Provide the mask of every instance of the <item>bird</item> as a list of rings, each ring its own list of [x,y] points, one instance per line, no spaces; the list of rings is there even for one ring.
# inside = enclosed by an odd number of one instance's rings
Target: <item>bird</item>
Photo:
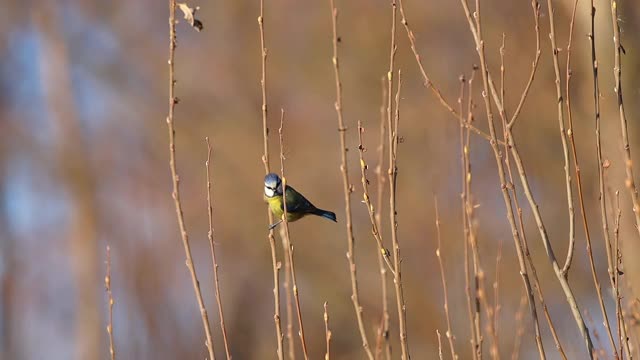
[[[298,220],[303,217],[310,214],[322,217],[337,222],[335,213],[327,210],[320,209],[315,206],[301,194],[292,187],[286,184],[286,193],[284,198],[286,198],[287,222],[292,222]],[[268,173],[264,179],[264,200],[268,203],[270,210],[279,221],[269,226],[269,230],[273,229],[283,221],[282,219],[284,214],[283,189],[282,179],[276,173]]]

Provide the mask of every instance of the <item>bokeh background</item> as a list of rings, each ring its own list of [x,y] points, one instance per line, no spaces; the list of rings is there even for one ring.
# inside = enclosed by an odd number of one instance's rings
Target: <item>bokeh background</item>
[[[168,162],[167,109],[168,5],[152,1],[3,1],[0,25],[0,359],[95,359],[108,357],[107,304],[104,285],[106,245],[111,245],[115,348],[120,359],[200,359],[207,356],[201,322],[185,262],[172,201]],[[176,137],[177,154],[186,221],[219,356],[223,351],[214,299],[207,230],[204,136],[212,139],[213,213],[223,303],[233,359],[266,359],[275,357],[271,260],[266,233],[267,219],[261,191],[263,177],[258,0],[194,2],[205,28],[198,34],[182,20],[178,23]],[[344,209],[331,51],[331,19],[328,1],[266,0],[265,19],[268,54],[268,103],[272,167],[279,168],[277,136],[280,108],[286,110],[285,141],[287,180],[317,205],[337,212],[338,224],[313,217],[291,225],[306,334],[312,358],[324,357],[323,302],[328,302],[334,359],[364,358],[351,302]],[[414,359],[437,358],[437,331],[446,331],[436,249],[434,199],[438,199],[443,235],[442,255],[448,283],[453,332],[461,359],[471,358],[464,282],[459,125],[423,85],[403,28],[398,24],[397,66],[403,71],[399,154],[398,215],[410,350]],[[365,324],[372,343],[381,317],[381,300],[376,248],[361,195],[355,123],[364,122],[368,164],[375,166],[381,102],[381,78],[387,74],[391,16],[389,1],[338,1],[344,114],[347,123],[358,272]],[[563,260],[567,247],[568,223],[561,144],[559,135],[546,1],[541,8],[542,57],[537,75],[515,132],[557,256]],[[493,156],[486,140],[473,135],[471,153],[479,243],[488,290],[499,271],[499,354],[510,358],[515,337],[515,315],[523,292]],[[462,8],[457,1],[404,1],[426,70],[451,104],[457,100],[460,75],[467,74],[478,61]],[[599,222],[590,49],[590,11],[588,1],[579,1],[572,54],[572,100],[575,131],[598,272],[612,319],[614,305],[606,275],[606,261]],[[600,72],[603,135],[609,192],[621,191],[623,255],[625,259],[625,301],[633,301],[640,273],[635,261],[638,240],[623,179],[623,167],[613,79],[613,51],[610,2],[596,0],[596,39]],[[506,105],[513,112],[528,76],[536,45],[530,1],[487,0],[482,2],[487,56],[495,79],[499,70],[499,46],[505,33]],[[623,80],[633,154],[640,157],[637,119],[640,112],[640,7],[628,0],[619,3],[624,48]],[[570,359],[585,358],[584,347],[544,252],[529,210],[525,208],[527,235],[551,313]],[[569,277],[599,348],[608,348],[588,267],[582,226],[577,222],[576,258]],[[554,1],[561,61],[564,65],[572,0]],[[525,314],[521,359],[537,358],[530,319]],[[392,306],[391,341],[395,358],[399,357],[396,310]],[[550,358],[558,358],[546,325],[541,317],[544,339]],[[475,110],[476,127],[487,129],[482,105]],[[502,245],[502,260],[496,268],[496,254]],[[481,105],[478,81],[474,100]],[[388,221],[383,232],[388,242]]]

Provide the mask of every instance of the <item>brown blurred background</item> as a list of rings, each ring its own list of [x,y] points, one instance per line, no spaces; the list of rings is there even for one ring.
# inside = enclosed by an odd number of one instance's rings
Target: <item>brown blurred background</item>
[[[206,355],[202,326],[184,258],[171,197],[166,124],[167,100],[168,4],[151,1],[4,1],[0,21],[0,359],[95,359],[108,357],[107,304],[104,283],[106,245],[112,246],[115,348],[120,359],[203,359]],[[233,359],[267,359],[275,357],[271,261],[266,233],[267,220],[261,192],[263,179],[258,1],[231,0],[196,3],[205,30],[197,34],[182,19],[178,25],[176,143],[186,221],[219,356],[223,356],[207,239],[204,136],[210,136],[213,146],[213,215],[226,321]],[[320,207],[336,211],[338,225],[314,217],[291,225],[306,334],[312,359],[324,356],[323,301],[329,304],[333,359],[364,359],[351,302],[345,227],[331,50],[331,21],[328,1],[266,0],[270,142],[273,168],[279,168],[276,131],[281,107],[286,111],[285,150],[288,181]],[[459,125],[423,85],[403,28],[398,24],[397,66],[403,71],[399,153],[398,216],[410,347],[413,359],[437,358],[436,329],[445,334],[442,291],[436,256],[434,197],[438,198],[443,234],[442,254],[448,282],[453,331],[461,360],[471,357],[464,288]],[[358,272],[365,323],[371,342],[379,323],[381,306],[376,249],[361,196],[355,121],[364,121],[368,163],[375,166],[382,78],[388,69],[391,11],[389,1],[338,1],[344,110],[349,146]],[[569,235],[546,2],[540,8],[542,55],[538,74],[515,130],[557,257],[564,260]],[[495,257],[499,245],[504,244],[500,272],[500,354],[510,358],[514,340],[515,316],[523,290],[492,153],[485,139],[473,135],[471,153],[481,257],[489,289],[496,275]],[[458,78],[478,62],[462,8],[457,1],[405,1],[405,8],[428,74],[453,105],[458,95]],[[610,314],[614,305],[606,275],[606,261],[599,222],[589,31],[589,3],[579,2],[572,51],[572,98],[574,123],[597,266]],[[627,302],[634,299],[633,284],[640,280],[635,258],[638,239],[624,182],[613,73],[613,49],[609,1],[597,1],[596,34],[600,72],[603,137],[610,191],[621,190],[625,273]],[[530,1],[482,1],[487,55],[495,79],[499,73],[499,46],[505,33],[506,107],[513,112],[528,76],[536,45]],[[637,119],[640,112],[640,9],[632,0],[619,3],[622,30],[624,90],[634,155],[639,145]],[[583,344],[544,252],[529,210],[525,208],[528,238],[553,318],[568,356],[577,359],[585,357]],[[578,212],[576,258],[569,277],[591,330],[602,339],[595,346],[607,348],[585,250],[584,234]],[[563,77],[572,0],[554,1]],[[521,359],[537,358],[530,318],[526,315]],[[395,307],[391,307],[394,358],[400,358]],[[549,332],[541,317],[545,345],[551,358],[557,358]],[[476,127],[487,129],[482,105],[475,110]],[[378,186],[371,171],[372,191]]]

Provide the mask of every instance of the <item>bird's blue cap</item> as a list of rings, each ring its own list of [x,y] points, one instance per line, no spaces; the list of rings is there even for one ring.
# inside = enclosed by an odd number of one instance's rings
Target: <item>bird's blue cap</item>
[[[278,186],[281,182],[281,180],[279,176],[277,174],[273,173],[270,173],[266,175],[264,181],[265,185],[269,185],[274,188]]]

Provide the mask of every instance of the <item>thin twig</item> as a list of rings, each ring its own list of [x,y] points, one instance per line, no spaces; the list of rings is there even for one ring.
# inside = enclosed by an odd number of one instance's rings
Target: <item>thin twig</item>
[[[467,302],[467,307],[471,338],[470,339],[472,350],[473,359],[477,360],[476,344],[480,343],[480,334],[476,332],[476,328],[474,324],[473,297],[471,291],[470,256],[469,251],[469,247],[471,240],[473,229],[468,225],[472,222],[468,220],[469,213],[467,210],[471,205],[471,181],[470,144],[470,130],[460,124],[460,133],[461,160],[463,179],[462,183],[461,202],[464,237],[464,263],[465,285],[465,291]],[[475,76],[476,67],[474,65],[468,84],[467,123],[473,122],[473,83]],[[461,76],[461,87],[459,101],[460,112],[462,113],[462,103],[464,95],[464,76]]]
[[[625,160],[625,175],[626,173],[625,185],[629,192],[633,207],[633,211],[635,218],[635,225],[636,229],[640,234],[640,203],[636,186],[634,180],[631,152],[628,136],[627,122],[623,99],[621,57],[621,52],[625,52],[621,44],[619,20],[617,9],[617,0],[611,0],[611,15],[613,31],[614,35],[613,39],[614,43],[614,69],[615,86],[614,91],[617,96],[617,102],[619,114],[624,158]],[[626,334],[626,324],[623,320],[623,327],[625,350],[629,359],[631,359],[632,354],[629,348],[628,336]],[[616,230],[616,237],[618,236]]]
[[[480,4],[476,0],[475,24],[468,7],[466,0],[461,0],[462,5],[471,31],[476,44],[476,49],[481,63],[480,67],[483,81],[483,97],[490,132],[492,140],[490,144],[492,148],[498,169],[503,198],[507,212],[507,217],[512,231],[520,268],[520,272],[526,292],[528,297],[530,312],[535,325],[536,333],[536,340],[540,357],[545,358],[544,350],[540,335],[536,309],[532,291],[527,271],[521,242],[520,233],[516,224],[509,190],[505,175],[505,171],[500,150],[498,146],[492,107],[488,95],[490,91],[490,77],[488,67],[486,63],[484,51],[484,42],[482,39],[482,32],[480,12]],[[507,118],[503,107],[498,106],[501,119],[505,122]],[[504,126],[504,130],[508,134],[510,130],[510,126]],[[537,6],[534,6],[534,16],[537,17]],[[494,99],[500,100],[496,92],[494,92]],[[508,141],[506,146],[507,150],[511,144]],[[539,36],[537,30],[536,26],[536,36]]]
[[[502,103],[504,104],[505,100],[505,74],[506,70],[504,64],[505,47],[506,37],[505,33],[502,33],[502,41],[500,49],[499,47],[500,63],[500,98]]]
[[[355,254],[355,241],[353,233],[351,202],[351,196],[352,188],[349,178],[347,156],[346,126],[344,122],[342,108],[342,86],[340,76],[340,72],[338,52],[338,44],[339,40],[337,28],[337,23],[338,11],[334,4],[334,0],[329,1],[331,11],[333,52],[332,61],[334,70],[336,94],[335,109],[337,114],[338,126],[338,131],[340,140],[341,160],[340,168],[342,175],[345,206],[346,222],[347,240],[348,248],[347,257],[349,265],[352,293],[351,297],[362,342],[362,345],[369,359],[375,359],[370,348],[365,328],[362,314],[363,308],[360,302],[357,278],[357,272]]]
[[[615,281],[614,294],[616,298],[616,312],[618,320],[618,336],[620,347],[621,359],[623,352],[627,357],[627,359],[632,359],[632,353],[630,348],[628,335],[627,335],[623,311],[621,301],[622,296],[620,294],[620,286],[619,282],[621,273],[620,266],[622,263],[622,254],[620,251],[619,237],[620,221],[622,213],[620,205],[619,191],[615,191],[616,201],[616,216],[614,220],[614,252],[615,256],[614,269],[614,279]]]
[[[377,252],[379,255],[379,265],[381,274],[382,282],[383,312],[376,347],[375,358],[378,359],[382,349],[383,340],[385,344],[385,353],[388,360],[391,356],[391,351],[388,339],[389,335],[389,317],[387,300],[386,279],[386,274],[387,268],[395,277],[395,271],[394,266],[390,260],[390,252],[384,245],[380,229],[381,224],[380,211],[376,212],[369,195],[369,181],[366,174],[368,167],[364,158],[364,153],[366,149],[364,145],[364,129],[360,120],[358,122],[358,145],[363,193],[363,201],[367,209],[371,225],[371,231],[377,245]],[[380,167],[383,161],[381,157],[378,161],[378,169],[376,170],[378,178],[378,208],[381,208],[382,191],[380,189],[384,182],[379,179],[384,179]],[[383,147],[385,146],[381,145],[378,150]],[[385,140],[381,138],[383,144]]]
[[[407,34],[413,54],[419,67],[420,72],[423,79],[423,85],[431,90],[439,101],[456,119],[460,124],[462,126],[469,129],[487,140],[491,140],[490,136],[484,132],[478,129],[471,124],[467,122],[462,114],[458,112],[449,104],[440,91],[433,83],[427,74],[422,64],[421,57],[417,50],[415,42],[415,37],[406,18],[402,0],[398,0],[398,4],[401,17],[401,22],[403,25]],[[395,14],[395,0],[391,3],[393,3]]]
[[[517,210],[518,222],[521,235],[522,246],[528,265],[531,270],[531,274],[533,279],[533,283],[539,298],[540,304],[550,329],[556,348],[559,352],[561,357],[565,360],[567,360],[567,357],[561,344],[546,303],[535,265],[532,259],[528,246],[528,241],[526,235],[522,209],[519,203],[515,188],[512,188],[514,204]],[[513,174],[508,157],[506,162],[510,184],[513,186]],[[542,341],[540,331],[537,323],[533,325],[536,327],[536,340],[542,345]],[[540,353],[541,349],[539,346],[540,357],[542,358],[546,357],[544,351]]]
[[[379,229],[380,225],[376,219],[378,216],[375,209],[371,203],[371,198],[369,195],[369,179],[367,179],[367,170],[369,167],[364,159],[364,154],[366,150],[363,137],[364,129],[360,120],[358,120],[358,149],[360,156],[360,167],[362,186],[362,195],[364,203],[367,208],[367,212],[371,223],[371,232],[377,244],[378,252],[382,258],[381,270],[381,274],[385,276],[387,270],[384,266],[388,267],[391,274],[395,275],[395,271],[394,266],[389,258],[391,254],[384,244],[381,233]],[[384,331],[388,331],[389,321],[389,314],[383,310],[382,326],[381,329],[387,329],[380,331],[380,336],[389,337]],[[386,302],[386,277],[383,284],[383,303]]]
[[[512,132],[512,128],[507,126],[507,132],[509,148],[515,162],[519,177],[526,197],[533,214],[547,257],[551,263],[555,274],[562,288],[577,326],[584,340],[589,356],[593,358],[593,346],[588,329],[584,322],[575,297],[566,277],[559,266],[554,253],[537,203],[532,193],[522,160]],[[493,114],[489,97],[490,93],[499,112],[504,113],[504,107],[490,77],[484,53],[484,41],[482,36],[479,0],[476,0],[476,9],[473,17],[465,0],[461,0],[465,14],[475,41],[478,55],[480,59],[483,78],[485,107],[490,131],[493,141],[490,143],[496,159],[503,195],[508,212],[508,218],[515,237],[517,233],[510,203],[510,196],[505,186],[505,177],[500,154],[495,137],[495,127],[493,121]],[[500,116],[506,118],[505,113]],[[473,18],[475,16],[475,24]]]
[[[502,236],[500,238],[496,254],[495,269],[495,278],[493,283],[494,295],[494,303],[492,309],[493,318],[489,319],[492,323],[492,336],[493,340],[490,350],[491,357],[495,359],[500,359],[499,344],[500,344],[499,337],[499,317],[501,308],[500,301],[500,294],[499,290],[502,255],[504,241]]]
[[[299,328],[299,334],[305,360],[309,360],[305,336],[300,302],[298,289],[295,270],[294,255],[294,247],[290,240],[290,236],[287,217],[286,180],[284,169],[284,162],[285,158],[284,153],[283,131],[284,119],[284,110],[281,110],[281,116],[279,132],[280,151],[281,169],[283,196],[283,211],[282,221],[286,238],[287,252],[289,259],[293,289],[293,293],[295,301]]]
[[[561,87],[561,80],[558,56],[559,51],[556,42],[555,26],[554,15],[555,11],[553,5],[552,0],[547,0],[547,4],[549,12],[550,36],[555,76],[556,76],[556,87],[558,106],[558,117],[560,126],[565,164],[565,172],[567,188],[568,206],[571,215],[570,219],[573,220],[573,204],[571,186],[569,171],[569,158],[567,145],[565,135],[562,103],[563,99]],[[593,280],[596,290],[598,300],[603,317],[603,325],[605,326],[614,357],[618,357],[615,344],[609,324],[608,318],[594,262],[591,241],[582,192],[580,190],[579,197],[587,246],[587,252]],[[595,58],[595,50],[594,33],[591,34],[592,44],[592,58],[594,74],[594,92],[596,108],[596,123],[599,124],[599,108],[597,78],[597,62]],[[566,271],[570,265],[571,256],[568,256],[563,272],[565,277],[567,276]],[[595,9],[592,2],[592,27],[594,23]],[[570,223],[570,231],[573,231],[573,224]],[[570,243],[574,241],[570,238]],[[609,237],[607,233],[605,237]]]
[[[391,27],[390,31],[389,64],[387,75],[387,109],[388,149],[388,172],[389,186],[390,222],[394,261],[393,270],[395,292],[399,326],[399,334],[401,346],[401,360],[408,360],[410,356],[406,339],[406,323],[404,303],[400,273],[400,264],[399,249],[397,237],[396,204],[395,205],[396,185],[396,163],[395,165],[397,142],[397,127],[394,127],[393,121],[393,90],[396,52],[397,4],[396,0],[391,0]],[[400,72],[399,73],[396,107],[398,104],[401,85]],[[396,108],[397,117],[399,118],[399,113]],[[389,253],[384,253],[385,257]]]
[[[504,239],[500,237],[496,254],[495,269],[495,276],[493,284],[494,296],[494,302],[493,307],[488,306],[486,310],[490,310],[490,315],[488,320],[490,323],[489,328],[492,341],[490,348],[490,354],[493,359],[500,359],[499,344],[499,337],[498,335],[499,327],[500,297],[499,298],[500,265],[502,258],[502,254]],[[505,85],[505,73],[506,71],[504,63],[505,49],[506,36],[503,32],[502,37],[502,43],[499,50],[500,58],[500,97],[502,102],[504,103],[506,90]],[[506,120],[507,119],[503,119],[503,127]]]
[[[484,282],[484,271],[482,270],[477,239],[477,233],[475,229],[474,212],[474,207],[470,196],[468,196],[465,206],[467,225],[469,229],[469,235],[468,239],[471,251],[471,255],[473,272],[473,324],[476,337],[474,344],[475,358],[479,360],[483,359],[483,345],[484,339],[482,335],[482,323],[481,312],[482,304],[486,305],[486,300]]]
[[[105,283],[105,287],[108,297],[108,324],[106,329],[108,334],[109,340],[109,345],[110,359],[115,360],[115,345],[113,333],[113,310],[114,302],[111,285],[111,250],[109,245],[107,245],[106,250],[106,268]]]
[[[574,27],[577,8],[578,0],[575,0],[573,8],[569,30],[569,36],[567,48],[566,73],[566,104],[568,124],[566,135],[570,142],[571,146],[579,196],[582,203],[582,185],[581,176],[575,141],[573,135],[573,128],[570,85],[572,76],[571,61],[571,54],[573,34]],[[567,274],[571,265],[574,253],[575,253],[575,224],[575,214],[572,208],[570,211],[570,228],[569,243],[565,263],[562,269],[563,273]],[[566,191],[570,192],[570,186]],[[569,205],[573,206],[572,201]],[[570,185],[570,177],[568,180]]]
[[[568,360],[561,345],[558,336],[547,307],[537,273],[536,268],[529,251],[522,211],[519,203],[514,181],[513,173],[509,156],[505,156],[505,163],[508,177],[509,187],[512,193],[513,204],[516,208],[521,242],[520,246],[525,256],[528,265],[531,270],[534,286],[538,295],[539,301],[548,324],[557,349],[564,360]],[[543,346],[541,334],[537,317],[537,310],[534,309],[536,314],[534,324],[534,328],[539,354],[542,359],[546,357]],[[503,126],[505,143],[508,143],[508,126],[504,117],[501,117]],[[530,299],[535,306],[533,300],[533,294]],[[508,147],[504,151],[509,154]],[[527,288],[526,282],[524,287]],[[528,288],[530,291],[530,284]]]
[[[276,330],[277,350],[277,355],[279,360],[284,360],[283,347],[283,336],[281,326],[280,297],[279,272],[281,268],[281,263],[277,260],[276,251],[276,246],[274,232],[271,228],[268,234],[268,239],[270,247],[272,265],[274,304],[274,321]],[[269,224],[273,224],[273,215],[269,210]]]
[[[401,21],[405,28],[411,47],[413,53],[420,70],[423,80],[424,85],[432,90],[440,102],[463,126],[467,127],[472,131],[489,141],[495,140],[489,135],[465,121],[464,117],[460,114],[448,103],[439,90],[433,83],[428,76],[422,64],[421,57],[417,50],[415,43],[415,36],[412,31],[406,18],[402,0],[398,0],[400,11],[402,17]],[[538,51],[532,67],[531,73],[513,117],[509,123],[510,128],[518,116],[531,87],[537,68],[540,52]],[[497,96],[494,84],[489,74],[489,85],[495,97]],[[532,4],[535,4],[534,10],[538,7],[537,0],[532,0]],[[473,28],[474,37],[477,41],[477,34]],[[538,22],[536,17],[536,32],[538,32]],[[505,144],[498,140],[499,145]],[[501,104],[498,108],[502,111]]]
[[[207,159],[205,163],[206,171],[208,221],[209,225],[208,238],[210,244],[213,272],[214,270],[214,277],[215,293],[220,321],[221,332],[222,332],[225,349],[225,353],[228,360],[230,360],[231,356],[228,341],[226,327],[224,321],[224,316],[221,297],[220,296],[220,291],[218,269],[219,266],[216,259],[215,244],[213,237],[213,224],[211,190],[211,178],[210,173],[211,151],[211,146],[208,137],[205,137],[207,148]]]
[[[516,191],[510,157],[506,156],[504,161],[506,168],[508,177],[509,187],[512,193],[513,203],[517,211],[519,231],[521,235],[521,247],[526,259],[532,275],[534,286],[538,295],[541,306],[549,327],[557,349],[563,359],[567,359],[561,344],[544,299],[544,297],[537,274],[536,268],[530,254],[526,234],[522,212]],[[538,20],[539,14],[539,5],[532,2],[532,7],[536,24],[536,58],[540,55],[540,49]],[[538,321],[534,321],[534,329],[540,357],[545,358],[544,348],[542,346],[542,340]],[[500,112],[503,128],[503,135],[506,143],[508,144],[509,129],[504,113]],[[501,89],[501,94],[500,101],[504,103],[503,91]],[[505,146],[505,152],[509,155],[509,145]],[[516,117],[512,117],[511,124],[515,121]],[[531,300],[534,300],[532,295]]]
[[[494,295],[495,307],[491,306],[486,296],[485,275],[483,268],[482,270],[478,246],[477,237],[473,231],[469,237],[472,251],[475,286],[475,308],[474,323],[477,333],[481,334],[481,320],[480,311],[483,306],[486,313],[487,321],[487,330],[491,338],[490,355],[492,359],[499,359],[498,344],[498,339],[495,324],[498,297],[496,292]],[[505,37],[503,33],[502,44],[500,50],[501,65],[500,88],[501,99],[504,99],[504,45]],[[474,205],[468,200],[466,208],[468,212],[468,221],[473,219]],[[477,357],[482,359],[482,348],[483,338],[481,337],[478,343],[480,346],[476,347]],[[475,223],[471,222],[468,225],[472,230]],[[498,269],[500,254],[497,259],[496,271]],[[501,244],[498,253],[501,253]],[[503,118],[504,124],[507,118]],[[495,289],[497,288],[494,283]]]
[[[169,0],[169,36],[170,34],[168,67],[169,75],[169,104],[168,115],[166,119],[169,136],[169,164],[172,177],[173,190],[172,195],[174,202],[176,214],[186,258],[186,265],[190,273],[193,287],[200,312],[206,337],[206,344],[208,351],[210,360],[215,359],[213,342],[207,312],[200,288],[192,258],[188,235],[184,218],[180,196],[179,179],[176,162],[174,117],[174,110],[178,100],[175,94],[175,85],[176,81],[174,72],[176,41],[176,22],[175,18],[176,0]]]
[[[438,351],[439,359],[442,360],[443,360],[442,344],[441,337],[439,330],[436,329],[436,331],[438,342]]]
[[[617,0],[611,0],[611,15],[614,37],[614,70],[615,86],[614,90],[616,94],[621,128],[621,136],[623,143],[623,150],[625,162],[625,170],[626,176],[625,185],[629,192],[633,207],[633,212],[635,216],[635,227],[640,235],[640,201],[634,180],[632,159],[629,141],[626,114],[623,99],[621,59],[621,51],[623,51],[620,38],[620,29],[617,8]]]
[[[523,251],[529,265],[545,316],[549,325],[557,348],[564,359],[566,358],[547,309],[539,283],[536,270],[530,255],[528,248],[522,215],[522,211],[518,203],[509,157],[508,155],[504,160],[509,177],[509,181],[507,189],[507,196],[513,198],[518,214],[520,237],[517,229],[514,229],[514,240],[519,239],[521,243],[515,242],[521,267],[521,273],[526,271],[526,266],[522,269],[524,265],[521,256]],[[504,103],[503,89],[498,93],[493,85],[487,66],[483,64],[482,69],[486,71],[485,86],[485,94],[489,92],[486,86],[487,81],[502,121],[507,154],[510,149],[518,166],[519,163],[519,155],[512,138],[512,127],[517,117],[517,111],[508,123]],[[464,0],[462,4],[471,30],[477,43],[478,52],[481,57],[481,63],[484,56],[480,16],[480,3],[476,0],[475,25],[467,5]],[[534,321],[534,326],[539,355],[542,359],[546,357],[543,346],[534,302],[528,277],[523,281],[529,295],[530,308]],[[540,54],[539,27],[538,19],[539,15],[539,5],[536,1],[532,1],[532,8],[534,16],[536,40],[536,49],[534,63],[530,77],[531,82],[535,73]],[[530,82],[525,88],[521,97],[520,107],[527,95],[530,86]],[[513,217],[513,209],[510,204],[506,207]],[[508,193],[510,188],[513,193],[511,197]],[[504,177],[504,173],[500,175]]]
[[[267,116],[268,112],[267,103],[267,69],[266,65],[267,55],[267,50],[265,45],[266,41],[264,27],[264,0],[260,0],[260,14],[258,18],[259,31],[260,35],[261,53],[261,80],[262,108],[261,106],[262,113],[263,135],[263,155],[262,159],[266,173],[270,173],[268,135],[269,131],[267,124]]]
[[[521,245],[530,268],[534,283],[544,314],[549,326],[556,346],[562,358],[566,360],[566,356],[563,349],[547,308],[542,290],[537,274],[536,268],[530,255],[521,208],[519,203],[511,166],[510,157],[506,155],[505,162],[509,183],[509,187],[512,193],[513,202],[517,210],[519,230],[521,235]],[[539,13],[539,4],[532,2],[532,10],[533,8],[536,26],[535,30],[536,34],[536,60],[540,55],[539,29],[538,23]],[[539,354],[541,358],[546,357],[542,344],[541,334],[537,320],[534,324]],[[506,143],[509,144],[508,138],[510,129],[503,112],[500,112],[503,128],[503,135]],[[500,100],[504,104],[504,89],[501,89]],[[505,152],[509,154],[509,145],[505,146]],[[511,124],[515,121],[516,117],[512,117]]]
[[[273,278],[274,310],[274,321],[276,329],[277,347],[277,355],[279,360],[284,360],[283,347],[283,336],[281,326],[280,299],[279,272],[281,268],[281,263],[277,261],[276,252],[275,237],[272,230],[269,230],[268,238],[271,250],[271,254]],[[269,223],[273,223],[273,217],[270,212]]]
[[[609,235],[609,229],[606,207],[606,196],[604,180],[604,171],[602,155],[601,138],[601,132],[600,105],[599,100],[600,96],[598,76],[598,62],[596,56],[595,29],[595,18],[596,10],[594,1],[591,0],[591,32],[589,35],[591,46],[591,56],[592,64],[594,89],[593,93],[595,118],[595,126],[598,170],[600,210],[603,235],[607,257],[609,279],[611,283],[612,288],[615,288],[613,276],[613,269],[611,249],[611,241]],[[617,360],[620,355],[617,351],[616,346],[610,326],[599,282],[596,275],[595,266],[591,248],[591,244],[581,192],[580,193],[580,200],[587,241],[587,250],[598,297],[603,317],[604,326],[605,326],[611,347],[612,354]]]
[[[286,243],[286,239],[283,233],[284,229],[282,227],[280,230],[283,251],[285,252],[284,257],[284,277],[283,286],[286,297],[286,335],[288,356],[290,360],[295,360],[295,346],[293,338],[293,300],[291,288],[291,267],[288,254],[289,250]]]
[[[519,229],[521,236],[521,247],[526,259],[532,275],[534,286],[538,295],[539,301],[548,324],[557,349],[564,360],[568,360],[561,345],[557,332],[553,323],[547,307],[537,273],[536,268],[529,251],[524,222],[522,211],[518,198],[514,183],[514,179],[509,156],[506,156],[505,161],[509,184],[512,193],[513,203],[517,211],[518,223]],[[546,355],[542,346],[542,340],[538,321],[536,316],[534,327],[540,357],[545,359]],[[533,294],[529,300],[533,301]],[[508,137],[505,131],[505,139]]]
[[[398,167],[397,166],[397,153],[399,140],[398,131],[398,127],[400,115],[399,108],[402,79],[400,70],[398,70],[398,77],[397,90],[395,98],[395,114],[393,123],[389,111],[387,120],[389,144],[389,168],[388,172],[390,197],[389,202],[390,206],[389,210],[393,251],[394,282],[398,315],[402,360],[409,360],[410,358],[407,336],[406,317],[406,308],[403,291],[401,277],[401,266],[400,249],[397,231],[398,226],[396,202],[397,180]],[[392,76],[390,76],[389,90],[392,90]],[[395,53],[395,46],[392,46],[392,53]]]
[[[371,202],[368,189],[369,181],[366,175],[366,171],[368,167],[364,158],[364,153],[366,149],[364,146],[364,140],[363,136],[365,129],[363,128],[360,120],[358,120],[358,136],[359,144],[358,146],[360,159],[361,179],[363,190],[363,199],[364,203],[367,208],[371,225],[372,225],[372,233],[377,243],[378,251],[381,255],[390,272],[395,276],[395,269],[389,258],[390,258],[390,251],[385,247],[379,227],[378,223],[375,219],[376,215],[376,211]]]
[[[266,65],[267,55],[267,50],[265,46],[264,15],[264,0],[260,0],[260,13],[258,20],[261,49],[261,73],[262,115],[263,143],[263,152],[262,159],[266,174],[270,173],[269,150],[268,135],[269,131],[267,121],[267,69]],[[274,309],[274,321],[276,330],[277,346],[277,355],[279,360],[284,360],[283,345],[283,336],[281,327],[280,302],[279,271],[282,265],[277,260],[276,251],[275,238],[273,229],[269,229],[268,238],[271,254],[273,279]],[[272,212],[268,209],[267,210],[269,224],[273,224],[274,220]]]
[[[384,263],[389,261],[385,256],[382,251],[376,251],[377,255],[380,274],[382,306],[381,324],[378,331],[374,356],[376,360],[380,358],[382,351],[382,347],[384,346],[385,355],[387,360],[391,360],[391,346],[389,342],[389,320],[390,320],[388,308],[387,281],[387,270]],[[382,97],[380,111],[380,126],[379,143],[377,151],[378,157],[376,168],[375,168],[377,191],[376,207],[378,210],[374,217],[375,223],[380,233],[382,230],[381,215],[382,211],[385,180],[382,169],[384,164],[386,129],[386,124],[385,108],[386,100],[386,86],[384,75],[381,80]],[[361,140],[359,146],[363,146]]]
[[[324,317],[325,331],[326,347],[325,360],[329,360],[330,358],[330,342],[332,335],[332,333],[329,328],[328,303],[325,300],[324,305],[324,314],[323,319]]]
[[[566,275],[570,267],[573,258],[575,243],[575,215],[573,195],[573,188],[571,180],[570,163],[570,159],[567,138],[568,133],[572,140],[572,131],[565,131],[565,125],[563,103],[564,99],[562,94],[561,83],[561,79],[558,55],[559,51],[556,46],[555,25],[553,18],[554,11],[551,2],[548,2],[550,17],[550,35],[554,70],[557,101],[557,114],[561,141],[563,153],[565,180],[567,199],[567,206],[569,222],[569,234],[567,255],[562,271]],[[567,55],[567,60],[566,91],[568,116],[571,117],[570,96],[570,79],[571,73],[569,69],[570,63],[570,52],[573,30],[574,18],[572,18],[569,35],[569,41]],[[578,161],[576,156],[575,163]],[[585,218],[583,212],[583,219]],[[582,202],[582,196],[580,198]]]
[[[539,23],[540,11],[540,6],[538,0],[532,0],[531,4],[534,16],[534,27],[536,38],[536,49],[534,59],[532,63],[532,68],[529,77],[528,81],[521,95],[520,100],[511,118],[508,123],[508,128],[512,128],[521,111],[525,101],[528,96],[529,92],[537,71],[539,61],[541,54]],[[502,101],[504,105],[504,100],[501,95]]]
[[[456,359],[458,357],[455,351],[454,341],[455,337],[453,334],[451,326],[451,319],[449,311],[449,306],[447,285],[444,268],[441,255],[441,249],[442,245],[441,240],[440,221],[438,207],[437,198],[434,200],[435,204],[435,210],[436,218],[435,222],[436,226],[437,238],[438,247],[436,251],[436,255],[438,259],[439,267],[441,276],[441,280],[443,288],[444,304],[444,308],[447,325],[446,337],[447,337],[449,344],[452,359]]]
[[[591,33],[589,37],[591,42],[594,89],[595,119],[596,121],[596,141],[599,181],[601,220],[607,255],[609,277],[614,292],[617,291],[618,286],[616,278],[618,275],[614,273],[614,267],[617,267],[617,252],[611,253],[611,242],[608,229],[608,218],[606,210],[606,193],[604,189],[605,185],[604,174],[604,161],[602,156],[601,137],[601,124],[599,100],[600,94],[598,80],[598,63],[596,58],[595,39],[595,3],[591,0]],[[619,356],[615,351],[615,346],[613,346],[614,355]],[[618,331],[620,331],[620,322],[618,325]],[[622,356],[622,349],[620,349],[620,356]]]

